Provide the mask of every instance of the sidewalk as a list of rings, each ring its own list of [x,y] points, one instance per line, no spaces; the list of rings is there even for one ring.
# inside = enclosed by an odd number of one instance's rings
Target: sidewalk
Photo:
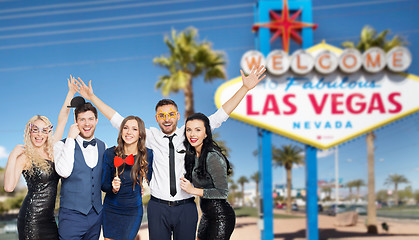
[[[366,234],[365,221],[365,217],[360,217],[357,224],[355,226],[347,227],[335,227],[334,224],[335,218],[330,216],[319,215],[319,239],[332,240],[336,239],[361,240],[419,240],[419,222],[412,220],[404,220],[378,219],[379,227],[378,225],[379,235],[372,235]],[[289,240],[305,239],[306,222],[306,218],[297,218],[293,219],[274,219],[274,239]],[[257,226],[257,219],[248,217],[240,217],[236,219],[236,227],[230,240],[256,240],[260,239],[260,231]],[[145,223],[143,227],[142,225],[140,231],[141,240],[149,240],[147,226]],[[381,227],[382,221],[386,221],[389,226],[389,232],[385,232]],[[304,216],[304,214],[298,213],[292,213],[296,215]],[[275,213],[285,213],[277,210],[275,210]]]

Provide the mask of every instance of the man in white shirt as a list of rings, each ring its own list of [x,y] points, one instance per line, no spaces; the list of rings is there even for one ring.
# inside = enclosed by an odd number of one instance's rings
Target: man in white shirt
[[[150,240],[170,240],[173,233],[173,240],[194,240],[196,235],[196,227],[198,218],[193,196],[180,189],[180,179],[184,173],[184,153],[180,153],[184,148],[183,142],[185,138],[184,133],[184,126],[177,128],[177,123],[180,117],[176,103],[168,99],[162,99],[156,106],[156,121],[161,129],[154,128],[146,129],[146,147],[153,150],[153,155],[152,178],[150,182],[151,198],[147,209],[149,233]],[[252,89],[266,76],[262,74],[266,70],[262,67],[253,70],[249,76],[245,77],[241,70],[243,86],[215,113],[209,117],[210,123],[212,129],[218,128],[222,123],[228,119],[229,114],[237,107],[248,91]],[[101,101],[94,93],[90,81],[88,86],[78,77],[78,92],[84,97],[94,103],[102,114],[109,119],[114,127],[119,130],[123,117],[110,107]]]
[[[59,226],[59,238],[64,240],[85,239],[99,239],[102,220],[101,179],[103,153],[107,147],[102,141],[94,137],[95,128],[98,121],[96,108],[90,103],[83,102],[75,108],[75,119],[76,123],[71,126],[69,132],[68,137],[58,142],[54,146],[55,171],[62,177],[62,183],[60,195]]]

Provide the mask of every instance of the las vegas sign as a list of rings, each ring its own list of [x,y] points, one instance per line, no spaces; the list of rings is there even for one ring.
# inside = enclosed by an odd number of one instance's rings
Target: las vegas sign
[[[321,43],[306,50],[298,50],[290,56],[280,50],[274,50],[265,58],[256,51],[249,51],[243,55],[241,66],[245,71],[249,71],[254,65],[263,64],[267,66],[268,76],[245,96],[243,100],[230,116],[235,119],[321,149],[326,149],[344,142],[411,114],[419,110],[419,76],[403,73],[411,63],[410,52],[405,48],[393,49],[386,53],[378,47],[362,54],[353,49],[344,50],[325,43]],[[215,101],[218,108],[232,96],[242,85],[241,76],[223,84],[216,90]]]

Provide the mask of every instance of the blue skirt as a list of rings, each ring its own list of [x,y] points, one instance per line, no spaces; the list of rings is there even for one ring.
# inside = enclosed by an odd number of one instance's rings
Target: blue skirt
[[[117,240],[131,240],[135,239],[140,227],[143,215],[142,205],[137,211],[138,214],[132,215],[132,211],[130,215],[125,215],[122,213],[115,213],[114,211],[110,211],[104,207],[103,212],[103,233],[104,237]]]

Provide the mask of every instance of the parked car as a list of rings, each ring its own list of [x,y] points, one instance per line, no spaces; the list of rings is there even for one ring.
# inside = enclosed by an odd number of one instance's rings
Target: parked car
[[[318,204],[318,212],[323,212],[323,208],[322,204]]]
[[[15,224],[6,224],[4,227],[4,232],[7,233],[15,233],[19,232],[17,230],[17,225]]]
[[[353,206],[349,206],[346,211],[354,211],[358,213],[358,215],[365,215],[367,214],[367,210],[365,206],[359,205],[351,205]]]
[[[298,211],[299,209],[298,205],[296,203],[292,203],[291,208],[292,211]]]
[[[279,203],[275,205],[275,208],[280,209],[285,209],[286,207],[286,203]]]
[[[346,209],[345,205],[341,204],[338,205],[334,204],[331,206],[327,209],[326,209],[325,213],[330,216],[334,216],[339,213],[345,212],[346,210]]]

